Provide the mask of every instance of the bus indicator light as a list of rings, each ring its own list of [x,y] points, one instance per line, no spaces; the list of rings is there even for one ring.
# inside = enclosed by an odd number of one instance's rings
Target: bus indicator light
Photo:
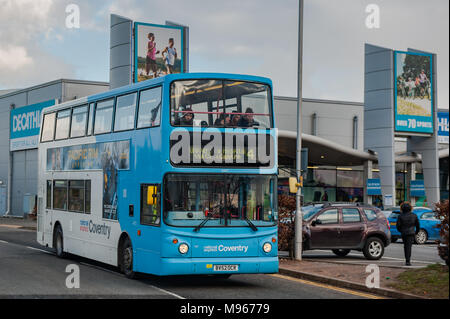
[[[141,236],[141,231],[139,229],[137,232],[138,237],[139,236]]]
[[[173,239],[172,243],[173,241],[173,244],[177,244],[178,243],[178,239],[174,238],[176,239]]]

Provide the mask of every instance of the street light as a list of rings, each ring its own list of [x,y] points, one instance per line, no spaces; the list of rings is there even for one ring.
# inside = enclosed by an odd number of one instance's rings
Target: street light
[[[299,0],[298,37],[298,88],[297,95],[298,99],[297,106],[297,131],[296,154],[296,173],[297,181],[300,181],[301,177],[301,136],[302,112],[301,114],[302,106],[302,65],[303,43],[303,0]],[[296,194],[296,213],[294,225],[295,229],[294,252],[294,258],[297,260],[302,260],[302,219],[303,221],[301,210],[301,187],[298,187]]]

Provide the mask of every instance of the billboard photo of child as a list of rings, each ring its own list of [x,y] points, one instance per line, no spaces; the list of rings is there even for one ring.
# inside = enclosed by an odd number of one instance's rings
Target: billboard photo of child
[[[182,67],[182,55],[183,51],[182,44],[182,29],[177,27],[173,27],[158,25],[152,25],[140,23],[135,23],[135,82],[138,82],[159,77],[168,74],[179,73],[183,72]]]

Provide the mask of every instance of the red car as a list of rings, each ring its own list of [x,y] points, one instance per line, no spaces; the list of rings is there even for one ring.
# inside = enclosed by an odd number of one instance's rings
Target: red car
[[[362,251],[364,255],[367,259],[374,260],[380,259],[384,253],[384,248],[390,244],[391,240],[391,236],[388,222],[385,216],[379,209],[372,206],[354,203],[350,204],[332,203],[310,205],[302,207],[303,219],[303,241],[304,243],[303,250],[324,249],[331,249],[337,256],[346,256],[352,250]]]

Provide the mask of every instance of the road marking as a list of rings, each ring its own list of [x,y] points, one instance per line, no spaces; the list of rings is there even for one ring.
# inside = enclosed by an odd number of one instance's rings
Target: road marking
[[[54,253],[41,249],[29,246],[26,246],[26,248],[33,250],[39,251],[41,252],[45,252],[43,253],[54,255]]]
[[[82,265],[86,266],[100,270],[108,272],[112,274],[118,275],[119,276],[124,277],[124,275],[118,272],[113,271],[102,267],[98,266],[83,262],[78,262]]]
[[[82,262],[79,262],[80,264],[94,268],[100,270],[108,272],[122,277],[126,277],[123,274],[98,266]],[[149,286],[157,290],[162,292],[173,296],[179,299],[187,299],[183,297],[174,293],[158,287],[153,285],[148,284],[148,286]]]
[[[2,240],[0,240],[0,242],[4,243],[9,244],[9,242]]]
[[[322,288],[333,290],[362,297],[370,299],[387,299],[387,298],[366,293],[356,291],[329,285],[310,281],[291,277],[278,274],[272,274],[271,276],[279,278],[297,282]]]
[[[155,288],[155,289],[165,293],[173,296],[179,299],[187,299],[179,295],[174,293],[161,288],[157,287],[153,285],[148,285],[151,287]]]

